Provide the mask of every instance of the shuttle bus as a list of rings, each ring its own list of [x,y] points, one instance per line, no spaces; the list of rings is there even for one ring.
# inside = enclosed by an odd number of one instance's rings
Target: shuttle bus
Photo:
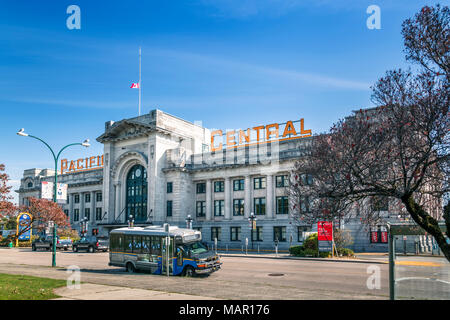
[[[196,274],[206,274],[211,273],[220,269],[222,263],[217,255],[202,244],[201,239],[201,232],[196,230],[179,228],[175,226],[168,227],[168,229],[162,226],[150,226],[146,227],[128,227],[115,229],[110,232],[110,241],[109,266],[125,267],[128,272],[134,272],[137,270],[147,271],[153,274],[167,274],[174,275],[193,276]]]

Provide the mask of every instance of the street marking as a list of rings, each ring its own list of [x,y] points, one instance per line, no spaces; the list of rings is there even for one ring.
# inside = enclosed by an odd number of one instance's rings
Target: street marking
[[[413,261],[396,261],[395,264],[398,265],[418,266],[435,267],[440,267],[443,265],[438,263],[433,262],[429,262]]]
[[[450,285],[450,282],[444,280],[431,278],[417,277],[404,277],[406,278],[395,279],[395,282],[398,282],[406,280],[429,280],[439,282],[445,283]]]

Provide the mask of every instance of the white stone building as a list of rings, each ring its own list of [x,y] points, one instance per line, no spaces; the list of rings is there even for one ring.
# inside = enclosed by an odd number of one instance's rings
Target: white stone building
[[[295,160],[302,156],[312,139],[307,137],[295,139],[289,136],[276,142],[256,144],[248,143],[244,147],[226,148],[228,144],[220,151],[210,152],[213,134],[210,130],[158,110],[154,110],[147,114],[117,122],[109,121],[105,123],[105,132],[96,139],[104,145],[104,164],[102,168],[85,171],[58,174],[58,182],[68,184],[68,200],[61,205],[69,218],[73,228],[79,230],[81,220],[87,219],[89,233],[106,235],[112,229],[127,225],[131,215],[135,226],[152,224],[159,225],[165,223],[186,227],[188,215],[192,218],[192,228],[201,229],[204,241],[211,245],[217,237],[219,248],[244,249],[247,237],[249,249],[273,250],[277,239],[281,250],[286,250],[289,246],[301,243],[305,232],[311,231],[311,227],[296,225],[289,213],[288,193],[286,189],[288,176]],[[26,169],[18,191],[20,204],[25,204],[28,197],[40,197],[40,185],[42,181],[53,181],[54,171],[49,169]],[[371,244],[369,234],[357,223],[346,226],[353,232],[356,250],[387,251],[387,244]],[[249,220],[252,212],[256,218],[256,230],[252,233]],[[269,130],[262,129],[270,137]]]

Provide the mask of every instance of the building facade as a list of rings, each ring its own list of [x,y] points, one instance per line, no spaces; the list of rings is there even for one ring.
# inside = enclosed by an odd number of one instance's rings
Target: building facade
[[[221,135],[225,138],[218,148],[217,141],[221,134],[158,110],[153,110],[149,113],[138,117],[105,123],[105,131],[96,140],[104,145],[103,167],[64,172],[58,175],[58,181],[68,185],[68,196],[62,207],[74,229],[80,230],[82,220],[87,221],[89,234],[108,235],[110,230],[127,225],[131,218],[136,226],[169,224],[186,227],[192,218],[192,227],[202,231],[203,241],[212,246],[216,238],[220,249],[243,250],[248,242],[248,249],[261,250],[274,250],[277,243],[279,250],[287,250],[289,246],[302,243],[307,232],[316,230],[315,226],[299,225],[292,219],[287,188],[290,173],[296,160],[306,152],[311,142],[310,134],[297,137],[293,134],[295,125],[301,125],[296,131],[309,133],[303,127],[303,121],[283,124],[285,128],[282,139],[268,143],[252,143],[250,131]],[[27,204],[27,197],[40,197],[42,181],[53,181],[54,171],[49,169],[26,169],[18,191],[20,204]],[[369,232],[357,221],[350,221],[344,227],[351,231],[354,240],[353,249],[360,251],[387,251],[387,243],[372,242]],[[263,141],[259,134],[267,138],[274,133],[278,138],[278,124],[259,127],[262,131],[257,131],[258,141]],[[252,217],[256,218],[253,224]]]

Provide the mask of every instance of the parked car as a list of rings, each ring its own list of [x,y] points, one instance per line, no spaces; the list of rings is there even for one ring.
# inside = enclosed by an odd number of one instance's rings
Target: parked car
[[[60,239],[57,243],[57,249],[60,249],[66,251],[70,248],[72,248],[72,240],[70,239]]]
[[[74,242],[72,245],[72,249],[74,252],[78,252],[80,250],[85,250],[89,252],[101,251],[105,252],[108,251],[109,247],[109,242],[108,238],[92,236],[87,236],[89,237],[83,237],[78,241]]]
[[[48,251],[52,250],[53,246],[53,236],[51,235],[45,235],[47,236],[40,237],[32,242],[32,251],[36,251],[38,249],[45,249]],[[57,242],[57,246],[56,248],[58,249],[59,236],[56,237]]]

